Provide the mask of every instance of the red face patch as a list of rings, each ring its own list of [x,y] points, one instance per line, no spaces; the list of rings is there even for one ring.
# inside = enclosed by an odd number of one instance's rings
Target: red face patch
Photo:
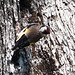
[[[49,34],[50,34],[50,31],[48,30],[45,31]]]

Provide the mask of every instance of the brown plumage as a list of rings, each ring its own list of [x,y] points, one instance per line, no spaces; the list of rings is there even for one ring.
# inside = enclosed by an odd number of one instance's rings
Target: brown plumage
[[[29,25],[26,29],[22,31],[22,33],[18,39],[15,45],[12,49],[13,50],[17,48],[17,47],[21,49],[22,48],[26,47],[35,43],[41,38],[44,36],[47,36],[45,35],[50,33],[50,28],[47,26],[41,26],[40,24],[36,23]]]
[[[34,25],[36,26],[32,26],[28,29],[30,30],[25,34],[27,36],[28,40],[30,43],[35,42],[37,42],[42,36],[39,32],[41,25]]]

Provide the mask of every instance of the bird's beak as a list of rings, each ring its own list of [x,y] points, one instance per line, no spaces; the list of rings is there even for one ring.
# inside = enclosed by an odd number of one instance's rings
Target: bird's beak
[[[47,32],[50,34],[50,31]]]

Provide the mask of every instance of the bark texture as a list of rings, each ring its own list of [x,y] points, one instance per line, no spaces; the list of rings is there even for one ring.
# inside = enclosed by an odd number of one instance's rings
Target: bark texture
[[[19,0],[1,0],[0,3],[0,74],[3,75],[75,75],[75,1],[73,0],[39,0]],[[41,23],[41,24],[49,26],[51,30],[51,34],[46,37],[43,38],[34,45],[30,46],[27,48],[23,50],[24,49],[19,49],[15,51],[10,50],[15,43],[16,42],[16,38],[19,36],[18,34],[21,30],[29,24],[30,23]]]

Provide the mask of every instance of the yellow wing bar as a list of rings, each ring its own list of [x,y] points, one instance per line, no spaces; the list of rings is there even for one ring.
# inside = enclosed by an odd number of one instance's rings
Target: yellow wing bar
[[[34,43],[30,43],[30,45],[29,46],[33,44],[36,44]],[[27,46],[23,48],[29,47]]]
[[[25,31],[21,33],[21,34],[17,40],[17,41],[24,35],[28,32],[28,29],[25,30]]]

